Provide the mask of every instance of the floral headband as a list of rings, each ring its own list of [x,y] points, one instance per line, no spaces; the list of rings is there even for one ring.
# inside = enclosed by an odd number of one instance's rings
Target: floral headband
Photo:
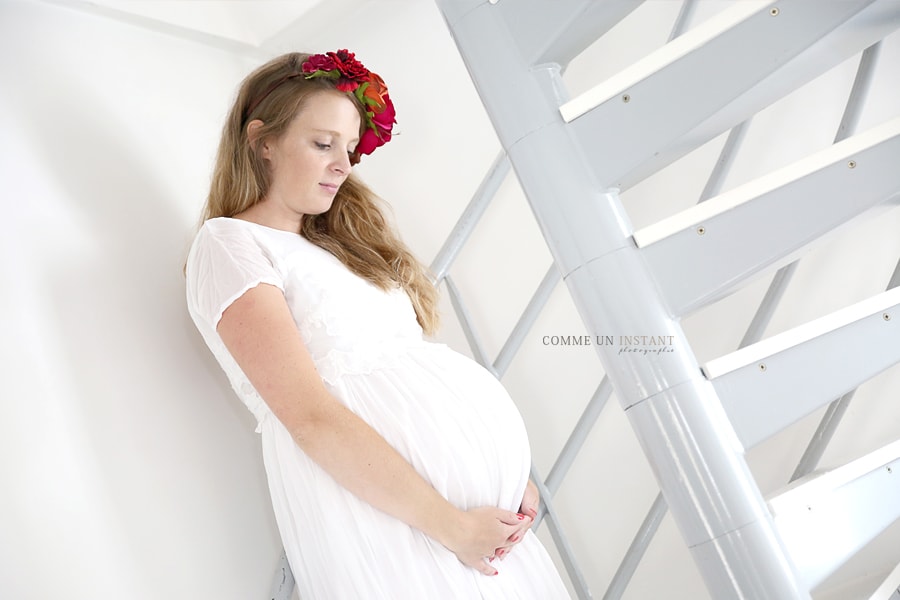
[[[353,94],[365,109],[365,129],[353,154],[353,164],[358,163],[360,154],[370,154],[377,148],[390,141],[395,120],[395,109],[388,95],[387,87],[381,77],[370,71],[357,60],[354,53],[342,48],[336,52],[312,55],[301,66],[302,73],[296,73],[283,77],[267,89],[257,100],[250,104],[245,114],[245,120],[260,103],[275,89],[287,80],[302,76],[307,79],[322,78],[334,80],[336,89]]]

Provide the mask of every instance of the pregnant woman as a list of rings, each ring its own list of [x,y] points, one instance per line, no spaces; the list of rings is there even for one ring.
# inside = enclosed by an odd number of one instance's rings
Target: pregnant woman
[[[529,480],[530,452],[521,416],[500,383],[473,361],[424,337],[436,330],[436,292],[426,272],[389,228],[372,193],[351,172],[359,159],[390,140],[395,111],[384,82],[345,50],[314,55],[290,53],[263,65],[244,79],[224,127],[203,223],[192,245],[186,266],[188,307],[194,322],[239,396],[257,418],[268,482],[278,527],[302,600],[378,600],[557,599],[570,598],[544,548],[530,529],[538,504],[537,490]]]

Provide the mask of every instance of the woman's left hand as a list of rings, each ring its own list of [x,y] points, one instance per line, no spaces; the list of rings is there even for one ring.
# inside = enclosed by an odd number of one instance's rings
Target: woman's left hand
[[[536,518],[540,500],[540,496],[537,486],[529,479],[519,508],[520,522],[520,526],[507,540],[507,545],[500,547],[495,550],[495,557],[502,560],[512,549],[517,544],[522,541]]]
[[[535,483],[529,479],[527,484],[519,510],[520,513],[530,517],[532,521],[537,517],[540,501],[540,496],[539,491]]]

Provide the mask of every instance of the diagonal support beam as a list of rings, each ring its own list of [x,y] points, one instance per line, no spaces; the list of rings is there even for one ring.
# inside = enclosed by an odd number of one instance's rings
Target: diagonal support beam
[[[769,500],[776,525],[800,572],[809,586],[814,587],[900,517],[900,440],[855,461],[822,475],[808,477],[797,486]]]
[[[748,449],[900,361],[900,288],[894,288],[859,303],[709,362],[701,368],[715,388],[742,444]]]
[[[538,287],[497,356],[493,364],[494,371],[502,378],[525,339],[526,335],[534,324],[561,278],[555,264],[551,264]]]
[[[446,276],[453,262],[475,228],[506,176],[510,170],[510,164],[505,152],[500,152],[483,180],[432,263],[430,267],[436,282],[440,282]]]
[[[900,118],[895,118],[788,166],[636,232],[633,237],[650,267],[673,315],[684,315],[729,293],[743,282],[767,269],[788,264],[816,240],[845,226],[854,218],[879,205],[890,207],[900,192],[900,171],[896,167],[900,149]]]
[[[600,3],[593,0],[555,0],[551,2],[541,2],[535,3],[510,1],[498,2],[495,7],[499,12],[518,44],[519,51],[528,63],[535,64],[551,62],[564,66],[575,56],[600,37],[640,5],[644,0],[606,0]]]
[[[623,71],[563,105],[559,112],[574,128],[600,185],[625,189],[768,106],[806,82],[900,28],[900,4],[891,0],[834,2],[786,1],[778,2],[742,2],[699,25]]]
[[[473,358],[496,377],[497,373],[494,370],[490,360],[481,340],[474,327],[471,314],[464,303],[460,292],[451,277],[447,276],[444,279],[449,295],[450,300],[468,343],[473,353]]]
[[[547,516],[548,529],[560,554],[561,559],[575,590],[578,600],[591,600],[592,596],[583,573],[575,558],[574,552],[569,543],[567,538],[562,529],[559,517],[554,507],[550,493],[536,469],[532,464],[531,475],[532,480],[538,488],[541,500],[539,514]]]

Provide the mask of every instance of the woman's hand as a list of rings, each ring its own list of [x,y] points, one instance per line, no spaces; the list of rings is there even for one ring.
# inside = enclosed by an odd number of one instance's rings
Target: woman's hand
[[[503,559],[515,545],[522,541],[536,518],[540,500],[538,487],[529,479],[517,514],[497,508],[479,508],[460,513],[460,520],[452,527],[451,538],[444,544],[454,552],[460,561],[486,575],[497,575],[497,570],[489,563],[496,558]]]
[[[529,479],[527,483],[519,510],[520,513],[532,518],[532,522],[537,517],[540,500],[540,496],[539,491],[535,483]]]
[[[508,546],[510,538],[515,536],[520,529],[523,521],[522,515],[497,508],[485,507],[461,512],[458,521],[451,525],[447,540],[442,543],[453,552],[462,563],[473,568],[486,575],[497,575],[497,570],[488,563],[495,555],[496,549]]]
[[[527,483],[523,498],[519,508],[519,526],[513,534],[507,539],[506,544],[495,549],[495,555],[502,560],[512,549],[517,544],[522,541],[537,516],[540,500],[539,489],[530,479]]]

